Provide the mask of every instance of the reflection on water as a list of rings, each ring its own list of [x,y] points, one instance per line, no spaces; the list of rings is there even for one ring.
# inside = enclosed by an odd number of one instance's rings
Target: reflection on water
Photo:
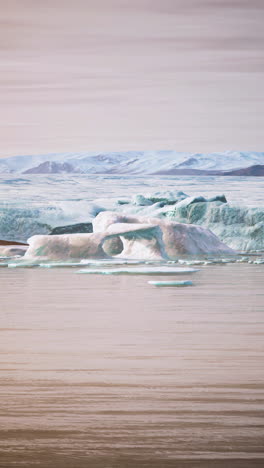
[[[32,270],[28,269],[4,269],[0,271],[2,287],[0,329],[1,371],[0,399],[1,403],[0,432],[1,446],[0,467],[18,466],[27,467],[160,467],[263,467],[264,428],[263,423],[264,399],[263,356],[264,317],[263,312],[263,265],[230,264],[204,267],[192,278],[196,286],[188,288],[155,288],[147,284],[151,277],[126,276],[110,277],[75,275],[73,269]]]

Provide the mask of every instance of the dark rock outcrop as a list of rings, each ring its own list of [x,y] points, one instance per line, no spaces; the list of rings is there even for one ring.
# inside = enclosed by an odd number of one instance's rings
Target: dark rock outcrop
[[[92,233],[93,231],[93,227],[92,223],[88,222],[89,223],[82,223],[70,225],[56,227],[51,230],[50,235],[60,235],[65,234],[84,233]]]

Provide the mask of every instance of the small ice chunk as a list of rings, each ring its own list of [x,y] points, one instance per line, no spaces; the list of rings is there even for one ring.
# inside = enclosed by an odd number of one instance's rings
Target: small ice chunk
[[[188,195],[181,191],[165,191],[163,192],[158,192],[150,193],[145,195],[147,199],[151,200],[153,203],[162,202],[166,203],[167,204],[173,204],[182,200],[188,197]]]
[[[192,281],[148,281],[148,285],[149,284],[159,287],[182,287],[194,285]]]
[[[118,199],[117,202],[118,205],[125,205],[130,204],[131,200],[129,199]]]
[[[217,264],[223,265],[231,263],[236,263],[236,259],[232,259],[230,258],[228,259],[212,259],[212,263]]]
[[[248,263],[249,259],[249,257],[243,257],[241,258],[236,260],[237,263]]]
[[[149,206],[153,204],[153,202],[145,197],[145,196],[141,194],[138,194],[132,197],[132,204],[136,205],[137,206]]]
[[[205,263],[205,261],[203,260],[185,260],[179,259],[178,262],[179,264],[186,265],[204,265]]]
[[[260,258],[258,259],[257,259],[252,263],[257,264],[264,264],[264,258]]]

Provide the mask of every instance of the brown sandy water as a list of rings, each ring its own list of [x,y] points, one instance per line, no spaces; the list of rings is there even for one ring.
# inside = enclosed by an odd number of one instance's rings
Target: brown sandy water
[[[146,283],[154,277],[76,275],[74,269],[0,269],[1,294],[0,335],[0,467],[80,468],[145,467],[215,467],[247,468],[264,466],[264,375],[263,368],[264,348],[263,265],[231,264],[204,267],[192,277],[195,286],[187,288],[155,288]]]

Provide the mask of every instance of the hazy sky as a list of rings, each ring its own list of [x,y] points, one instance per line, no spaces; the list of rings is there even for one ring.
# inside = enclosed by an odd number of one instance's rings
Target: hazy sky
[[[0,133],[0,156],[61,151],[95,150],[172,149],[183,151],[208,151],[230,149],[264,151],[264,0],[0,0],[0,96],[1,110]]]

